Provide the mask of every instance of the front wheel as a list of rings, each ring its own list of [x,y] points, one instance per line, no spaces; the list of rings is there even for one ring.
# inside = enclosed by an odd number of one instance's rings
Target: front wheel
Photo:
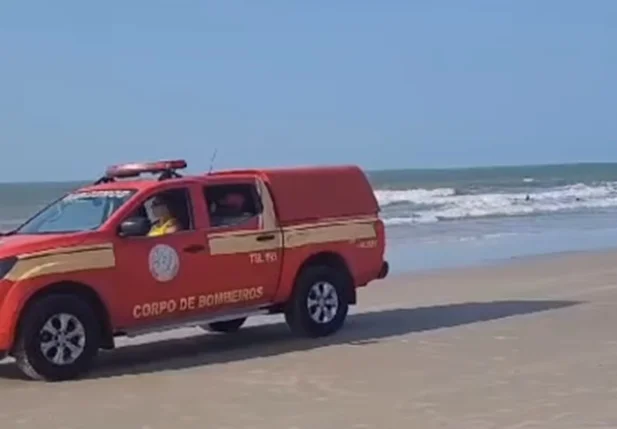
[[[353,287],[345,274],[338,270],[325,266],[314,266],[306,269],[301,273],[295,285],[293,294],[285,312],[285,319],[293,333],[300,336],[319,337],[330,335],[339,330],[344,324],[348,311],[349,288]]]
[[[28,377],[35,380],[56,381],[73,379],[88,371],[93,360],[98,353],[100,342],[100,328],[92,310],[89,305],[77,297],[69,295],[52,295],[39,300],[29,307],[22,320],[14,352],[18,368]]]

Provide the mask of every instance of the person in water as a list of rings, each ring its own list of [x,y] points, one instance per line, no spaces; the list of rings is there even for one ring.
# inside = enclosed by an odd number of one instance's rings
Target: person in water
[[[151,228],[147,236],[158,236],[176,232],[180,230],[180,223],[172,214],[168,203],[164,199],[157,195],[152,201],[151,207],[153,215],[156,219]]]

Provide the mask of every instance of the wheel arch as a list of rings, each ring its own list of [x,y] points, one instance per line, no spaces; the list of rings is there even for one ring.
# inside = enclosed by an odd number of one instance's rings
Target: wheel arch
[[[348,281],[348,304],[356,304],[357,300],[355,282],[353,275],[345,258],[340,253],[332,251],[322,251],[311,255],[300,265],[296,273],[293,284],[295,284],[303,271],[309,267],[316,266],[326,266],[337,270],[345,275]]]
[[[54,295],[68,295],[77,296],[88,304],[93,310],[101,328],[101,348],[106,349],[110,349],[114,348],[113,330],[112,330],[110,314],[103,300],[94,288],[84,283],[73,281],[59,281],[47,285],[34,292],[26,301],[21,310],[17,321],[15,339],[19,334],[24,316],[33,304],[43,298]]]

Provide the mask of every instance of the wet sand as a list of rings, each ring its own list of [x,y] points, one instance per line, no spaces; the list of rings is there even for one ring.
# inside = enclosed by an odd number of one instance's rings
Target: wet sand
[[[423,428],[536,428],[550,429],[617,428],[617,251],[526,258],[495,266],[403,275],[374,283],[362,291],[345,328],[335,336],[320,340],[294,340],[280,318],[256,319],[238,334],[226,336],[185,330],[120,342],[122,347],[101,357],[95,370],[86,380],[51,384],[23,381],[11,362],[0,363],[0,428],[172,428],[309,428]]]

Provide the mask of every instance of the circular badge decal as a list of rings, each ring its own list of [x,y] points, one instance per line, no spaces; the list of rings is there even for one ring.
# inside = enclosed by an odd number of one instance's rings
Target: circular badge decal
[[[149,256],[149,268],[152,275],[157,281],[164,282],[172,280],[177,274],[179,270],[179,258],[177,253],[171,246],[163,244],[158,244],[151,249]]]

